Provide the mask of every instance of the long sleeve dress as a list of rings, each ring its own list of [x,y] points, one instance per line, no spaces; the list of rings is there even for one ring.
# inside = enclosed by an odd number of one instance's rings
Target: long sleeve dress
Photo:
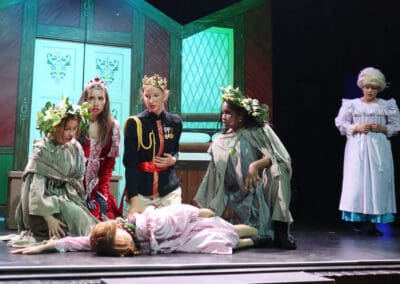
[[[363,103],[360,98],[350,100],[343,98],[342,105],[336,118],[335,123],[341,134],[347,137],[344,158],[342,191],[339,208],[342,212],[342,219],[349,221],[371,221],[377,223],[385,223],[393,221],[396,210],[394,171],[392,152],[389,138],[397,133],[400,129],[400,112],[394,99],[386,100],[382,99],[378,99],[376,103]],[[353,133],[354,127],[359,124],[364,124],[367,123],[375,123],[387,126],[387,133],[374,132],[362,133]]]
[[[110,183],[116,160],[120,152],[120,128],[118,122],[114,120],[112,130],[112,134],[108,142],[104,147],[95,139],[88,139],[83,146],[86,159],[86,170],[84,182],[86,193],[95,203],[96,209],[90,210],[93,215],[101,221],[105,214],[106,218],[113,219],[122,215],[117,205],[116,199],[110,192]],[[107,210],[103,213],[98,202],[103,200],[107,205]]]
[[[23,183],[21,189],[21,198],[16,210],[16,219],[19,231],[30,230],[37,241],[48,239],[48,228],[44,216],[52,216],[58,219],[67,225],[66,230],[66,235],[71,236],[79,236],[88,234],[97,221],[87,208],[84,200],[83,175],[85,170],[84,159],[84,155],[80,144],[74,140],[72,142],[62,145],[55,143],[47,138],[43,138],[34,143],[33,150],[23,174]]]
[[[192,205],[180,204],[159,208],[148,207],[143,213],[135,215],[136,234],[141,246],[143,253],[150,253],[150,254],[178,252],[199,253],[224,254],[231,254],[239,239],[234,229],[233,225],[225,221],[219,217],[203,218],[198,216],[200,210]],[[87,251],[91,250],[89,236],[84,237],[69,237],[61,239],[55,241],[56,248],[60,251]]]
[[[244,129],[231,133],[219,135],[213,142],[209,150],[211,160],[194,200],[201,206],[214,210],[218,216],[222,216],[227,207],[231,208],[233,212],[232,223],[236,224],[243,223],[257,228],[260,236],[273,236],[271,225],[271,220],[281,221],[289,223],[293,222],[289,207],[291,191],[290,183],[291,175],[291,159],[283,144],[272,129],[267,124],[263,127],[248,129]],[[244,186],[244,179],[247,175],[249,163],[264,157],[271,158],[272,166],[262,172],[262,180],[253,191],[246,190]]]

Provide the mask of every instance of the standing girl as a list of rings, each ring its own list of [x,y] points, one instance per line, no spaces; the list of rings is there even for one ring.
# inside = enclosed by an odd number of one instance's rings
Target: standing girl
[[[110,192],[110,182],[116,159],[119,155],[120,137],[120,130],[119,123],[110,115],[110,103],[108,91],[104,82],[97,77],[92,80],[90,80],[84,89],[78,103],[89,102],[90,106],[89,111],[91,115],[90,124],[88,131],[82,134],[79,140],[83,147],[86,159],[86,171],[84,183],[86,192],[86,198],[87,206],[94,216],[100,220],[114,219],[121,215],[114,196]]]
[[[355,229],[370,235],[379,236],[384,234],[376,228],[375,224],[393,222],[396,208],[393,158],[389,138],[397,133],[400,129],[400,116],[398,107],[394,99],[386,100],[377,98],[378,93],[386,88],[386,80],[381,71],[372,67],[367,67],[359,73],[357,84],[362,90],[363,97],[354,99],[343,99],[339,113],[335,120],[336,125],[342,135],[346,136],[347,140],[345,149],[342,192],[339,208],[342,212],[342,219],[349,222],[354,222],[358,225]]]
[[[129,117],[125,124],[124,131],[125,138],[123,162],[126,169],[126,189],[129,207],[127,216],[131,216],[136,212],[141,212],[145,207],[152,206],[158,207],[181,203],[181,193],[180,182],[175,172],[174,167],[177,160],[179,148],[179,141],[182,129],[182,122],[179,116],[165,111],[164,107],[169,95],[169,91],[167,88],[167,80],[157,74],[150,77],[144,76],[142,83],[142,97],[146,110],[135,116]]]

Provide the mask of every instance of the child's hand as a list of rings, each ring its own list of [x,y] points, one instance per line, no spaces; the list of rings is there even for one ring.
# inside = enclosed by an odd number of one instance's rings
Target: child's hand
[[[11,251],[12,254],[39,254],[47,251],[51,251],[56,250],[55,243],[51,240],[47,242],[48,243],[32,246],[15,250]]]
[[[155,157],[155,163],[158,168],[162,168],[169,167],[175,165],[176,161],[176,158],[170,154],[168,153],[164,153],[163,156],[159,157]]]
[[[354,130],[355,132],[367,134],[370,130],[371,132],[371,125],[369,124],[360,124],[356,126],[355,125]]]
[[[379,132],[386,133],[387,129],[386,126],[375,123],[371,123],[370,126],[371,131],[374,132]]]
[[[250,190],[251,191],[256,188],[258,180],[259,181],[261,181],[261,179],[258,174],[258,169],[252,162],[249,166],[247,176],[245,177],[244,184],[246,190]]]
[[[54,217],[52,216],[48,216],[44,217],[47,223],[49,232],[49,238],[55,237],[57,238],[61,238],[65,236],[65,231],[64,231],[67,226],[67,225],[62,222]]]

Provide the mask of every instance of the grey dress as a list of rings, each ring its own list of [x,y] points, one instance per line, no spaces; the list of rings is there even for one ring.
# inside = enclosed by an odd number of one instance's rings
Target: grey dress
[[[52,215],[67,225],[66,231],[66,235],[71,236],[85,236],[89,234],[92,228],[98,221],[88,210],[84,201],[83,177],[85,169],[83,150],[79,143],[75,141],[62,145],[53,142],[47,138],[43,138],[34,143],[33,150],[23,174],[23,182],[21,190],[21,199],[17,207],[16,218],[19,231],[23,231],[30,230],[38,241],[48,238],[48,228],[44,216]]]

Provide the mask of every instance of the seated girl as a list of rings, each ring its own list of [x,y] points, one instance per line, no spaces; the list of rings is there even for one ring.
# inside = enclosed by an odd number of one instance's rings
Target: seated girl
[[[85,169],[84,156],[81,146],[75,139],[77,133],[89,124],[88,102],[80,106],[72,105],[67,98],[63,98],[62,102],[57,105],[47,102],[43,109],[37,114],[37,128],[45,135],[40,139],[35,141],[31,155],[22,176],[23,182],[21,189],[21,198],[16,210],[16,219],[21,236],[27,232],[33,237],[32,242],[38,242],[54,237],[58,238],[66,236],[79,236],[87,234],[98,221],[87,209],[83,198],[85,193],[82,183]],[[14,240],[21,246],[30,244],[24,242],[20,239]],[[18,244],[11,241],[11,246]]]

